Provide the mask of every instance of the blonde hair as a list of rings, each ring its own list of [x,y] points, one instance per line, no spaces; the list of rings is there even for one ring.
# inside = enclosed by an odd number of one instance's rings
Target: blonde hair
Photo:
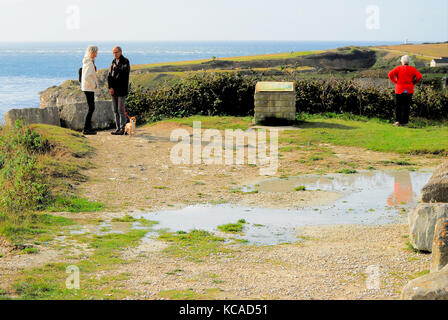
[[[98,47],[93,45],[89,46],[86,50],[85,54],[85,58],[92,58],[93,54],[97,52],[98,52]]]
[[[406,55],[402,57],[401,60],[402,64],[405,65],[409,65],[410,63],[410,57],[407,55]]]

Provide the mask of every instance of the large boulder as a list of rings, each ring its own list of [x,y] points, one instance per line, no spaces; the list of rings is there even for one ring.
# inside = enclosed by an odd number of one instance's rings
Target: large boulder
[[[44,109],[56,107],[59,111],[60,119],[62,126],[70,129],[79,131],[84,129],[85,116],[87,115],[88,109],[87,103],[85,95],[81,90],[79,81],[73,80],[69,80],[58,86],[53,86],[40,93],[40,108]],[[98,72],[98,75],[100,88],[99,92],[95,94],[95,112],[92,119],[92,128],[98,130],[107,129],[113,126],[115,122],[114,114],[112,110],[112,98],[109,93],[106,82],[107,70]]]
[[[411,281],[403,288],[401,296],[401,300],[448,300],[448,266],[447,266],[438,272],[428,274],[420,278],[415,279]]]
[[[410,238],[411,245],[416,249],[423,251],[431,252],[434,238],[434,232],[436,224],[441,218],[448,218],[448,203],[443,204],[421,204],[409,214]]]
[[[443,202],[448,203],[448,161],[437,168],[434,174],[426,186],[422,190],[422,201],[426,203]]]
[[[5,118],[6,124],[12,126],[16,124],[16,120],[20,120],[27,124],[45,124],[57,126],[61,126],[58,109],[54,107],[52,108],[41,109],[37,108],[19,109],[14,109],[10,110],[5,114]]]
[[[85,119],[88,112],[88,107],[87,102],[78,102],[80,103],[75,103],[64,105],[59,108],[59,113],[62,126],[73,130],[80,131],[84,129]],[[112,101],[95,101],[95,111],[92,118],[92,128],[98,130],[104,129],[108,129],[114,126],[115,122],[115,118],[112,107]]]
[[[448,218],[443,218],[438,221],[435,228],[433,246],[432,251],[432,255],[431,272],[437,272],[444,268],[444,267],[448,265]]]

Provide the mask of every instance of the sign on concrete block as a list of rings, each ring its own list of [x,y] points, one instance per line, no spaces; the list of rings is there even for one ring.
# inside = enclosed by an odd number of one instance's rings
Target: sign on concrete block
[[[292,82],[258,82],[256,86],[256,92],[294,92],[294,83]]]

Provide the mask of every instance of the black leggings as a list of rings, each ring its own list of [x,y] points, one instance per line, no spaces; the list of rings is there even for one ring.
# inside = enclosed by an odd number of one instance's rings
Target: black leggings
[[[396,121],[404,125],[409,123],[410,110],[412,102],[412,99],[413,95],[411,94],[401,93],[403,94],[396,94],[395,96],[396,110]]]
[[[90,92],[86,91],[83,93],[85,93],[87,100],[89,110],[88,111],[85,121],[84,130],[92,130],[92,126],[91,122],[93,114],[95,110],[95,103],[94,96],[94,92]]]

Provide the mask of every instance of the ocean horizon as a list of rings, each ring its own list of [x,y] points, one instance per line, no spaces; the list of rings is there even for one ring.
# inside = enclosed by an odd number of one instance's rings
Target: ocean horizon
[[[116,44],[122,46],[124,55],[129,59],[133,65],[203,59],[209,59],[213,56],[219,58],[300,51],[326,50],[353,45],[357,46],[388,45],[401,44],[400,40],[395,42],[387,41],[185,41],[115,42],[99,42],[0,42],[0,58],[2,62],[0,70],[0,122],[3,122],[4,115],[9,109],[24,108],[38,108],[40,100],[39,93],[49,87],[59,85],[67,80],[77,79],[78,70],[82,65],[82,61],[86,47],[91,44],[99,46],[99,54],[96,62],[98,69],[108,68],[113,58],[111,51]]]

